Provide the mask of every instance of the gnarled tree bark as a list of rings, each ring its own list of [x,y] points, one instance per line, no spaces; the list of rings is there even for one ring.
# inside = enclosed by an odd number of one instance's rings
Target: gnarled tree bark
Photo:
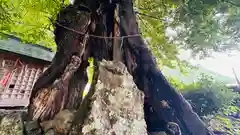
[[[205,135],[214,134],[206,128],[204,124],[198,116],[192,109],[189,103],[185,100],[183,96],[174,89],[168,82],[161,72],[157,67],[156,63],[153,56],[147,46],[144,42],[141,36],[137,36],[133,37],[127,38],[126,37],[124,46],[125,48],[125,62],[128,67],[128,69],[132,74],[139,89],[144,91],[146,96],[145,109],[148,117],[156,117],[159,121],[155,122],[158,123],[162,121],[162,124],[158,124],[161,126],[164,124],[163,120],[167,123],[172,121],[178,123],[184,129],[187,134],[196,135],[200,134]],[[139,34],[139,32],[133,8],[133,4],[131,0],[123,0],[121,4],[120,11],[121,15],[120,16],[122,30],[123,36],[137,34]],[[163,109],[163,101],[168,103],[168,107]],[[152,121],[147,117],[145,121],[149,122],[150,125]],[[135,59],[135,63],[130,63],[128,61],[134,61]],[[136,63],[136,67],[132,65]],[[152,107],[153,110],[148,110]],[[149,130],[155,130],[150,128],[149,128]],[[160,126],[156,128],[161,128]]]
[[[41,120],[52,119],[56,113],[65,108],[72,109],[77,109],[83,107],[82,98],[82,91],[87,82],[86,67],[89,65],[87,61],[89,57],[93,57],[95,61],[101,61],[102,59],[113,60],[113,39],[109,38],[102,38],[105,36],[114,36],[115,34],[113,18],[114,18],[114,9],[117,3],[110,3],[104,0],[76,0],[74,4],[62,9],[58,16],[55,27],[55,39],[57,46],[57,52],[51,65],[38,80],[34,86],[30,102],[29,113],[32,118]],[[135,15],[133,8],[132,0],[119,0],[119,6],[120,28],[121,36],[129,36],[122,40],[123,48],[124,62],[128,69],[129,73],[131,73],[138,88],[145,92],[145,119],[147,123],[149,132],[165,131],[169,134],[180,134],[178,130],[174,131],[168,126],[173,126],[175,122],[180,126],[185,133],[193,135],[208,135],[212,134],[205,126],[201,120],[188,103],[167,81],[158,68],[153,56],[151,52],[147,47],[139,33]],[[88,37],[88,34],[95,35]],[[37,110],[44,107],[44,110]]]
[[[82,6],[73,6],[71,5],[66,8],[60,12],[56,21],[55,32],[55,39],[57,46],[57,51],[53,61],[50,66],[37,81],[34,86],[30,101],[29,111],[29,115],[34,119],[39,119],[44,120],[53,118],[56,113],[62,109],[66,108],[75,109],[71,107],[77,107],[81,101],[83,89],[87,82],[86,70],[87,66],[87,55],[90,54],[85,52],[88,38],[85,34],[89,34],[89,26],[91,22],[91,17],[90,10]],[[84,34],[75,33],[77,32],[64,28],[67,27],[76,31],[80,31]],[[82,75],[80,78],[75,75]],[[73,83],[77,81],[74,85]],[[77,11],[81,10],[81,12]],[[68,97],[71,96],[71,98]]]

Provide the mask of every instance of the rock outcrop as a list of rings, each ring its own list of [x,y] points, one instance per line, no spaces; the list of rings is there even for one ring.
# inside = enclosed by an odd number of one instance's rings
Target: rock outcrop
[[[0,117],[0,135],[24,135],[24,123],[22,115],[24,113],[20,112],[11,112],[3,111],[5,112],[1,112]]]
[[[92,103],[90,112],[88,118],[85,120],[82,131],[84,135],[147,135],[146,124],[144,118],[143,104],[144,102],[144,93],[137,89],[132,77],[127,71],[126,67],[120,62],[102,61],[99,66],[99,75],[94,94],[92,98]]]

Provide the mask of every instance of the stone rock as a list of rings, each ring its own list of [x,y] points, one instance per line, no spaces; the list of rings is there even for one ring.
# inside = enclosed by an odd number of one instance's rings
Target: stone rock
[[[63,134],[67,134],[71,128],[72,123],[74,119],[74,115],[75,111],[71,111],[67,109],[61,111],[57,114],[56,115],[53,120],[45,121],[41,123],[41,126],[44,131],[45,132],[50,135],[51,133],[52,135],[52,131],[48,131],[52,129],[54,130],[54,132]]]
[[[99,76],[98,81],[95,87],[95,92],[92,98],[92,107],[87,118],[84,123],[82,131],[84,135],[147,135],[146,124],[144,118],[143,103],[144,105],[144,93],[137,89],[137,87],[134,82],[132,76],[128,73],[126,67],[120,62],[116,62],[104,61],[100,63],[99,70]]]
[[[39,122],[35,120],[36,121],[33,121],[25,122],[25,130],[27,135],[42,135],[42,132]]]
[[[22,114],[21,113],[13,112],[12,113],[6,114],[1,114],[0,131],[0,135],[24,135],[24,127],[22,118]]]
[[[56,135],[55,131],[52,129],[50,130],[49,130],[43,135]]]
[[[29,119],[26,110],[0,110],[0,135],[42,135],[42,131],[38,121],[29,121]]]

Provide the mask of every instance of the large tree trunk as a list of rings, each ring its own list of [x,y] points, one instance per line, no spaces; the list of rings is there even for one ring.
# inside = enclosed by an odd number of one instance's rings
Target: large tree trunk
[[[146,113],[149,118],[145,118],[149,125],[155,122],[162,126],[161,122],[163,120],[167,123],[172,121],[178,123],[184,129],[187,134],[196,135],[207,135],[212,134],[205,126],[204,124],[198,116],[192,109],[189,103],[185,100],[183,96],[179,93],[171,86],[158,68],[153,56],[150,51],[147,47],[143,40],[141,36],[133,36],[125,39],[125,62],[127,66],[128,64],[128,69],[132,74],[139,89],[144,91],[146,96],[145,109]],[[124,0],[121,5],[121,9],[120,13],[122,13],[120,17],[122,29],[123,36],[139,34],[138,28],[135,15],[133,9],[133,5],[131,0]],[[151,121],[151,117],[154,117],[161,121],[155,121]],[[168,107],[163,108],[163,103],[168,102]],[[147,127],[151,130],[156,130],[149,127]],[[135,63],[130,63],[130,62],[135,60]],[[161,127],[154,127],[160,129]],[[136,62],[136,66],[132,66],[135,64]],[[151,107],[153,108],[150,112]]]
[[[103,38],[93,37],[88,38],[88,35],[102,36],[103,37],[112,32],[112,28],[108,28],[106,25],[107,20],[102,19],[105,16],[109,16],[104,12],[98,13],[96,9],[103,10],[98,1],[96,0],[90,1],[78,0],[80,1],[75,1],[74,5],[70,5],[60,11],[57,17],[55,24],[55,41],[57,45],[57,51],[52,63],[48,69],[42,74],[33,87],[33,91],[31,95],[29,108],[28,111],[31,118],[43,121],[46,120],[53,119],[56,114],[61,110],[66,109],[71,109],[77,110],[81,106],[82,102],[82,94],[88,79],[87,76],[86,69],[88,65],[88,58],[93,57],[97,61],[104,59],[108,60],[112,59],[111,50],[111,45],[107,44],[112,40]]]
[[[79,116],[76,116],[75,123],[82,124],[87,115],[84,115],[86,106],[86,100],[82,101],[82,93],[87,81],[86,68],[88,65],[88,58],[93,56],[95,61],[101,61],[102,59],[111,60],[121,60],[121,48],[112,45],[119,45],[118,40],[114,40],[110,38],[104,38],[104,36],[116,36],[116,24],[113,20],[118,12],[120,16],[120,29],[121,36],[136,35],[124,38],[121,43],[123,48],[124,62],[133,77],[136,84],[140,90],[144,91],[145,95],[145,103],[144,107],[145,113],[145,117],[148,127],[148,131],[153,132],[164,131],[170,134],[179,134],[178,125],[188,134],[195,135],[208,135],[212,133],[206,127],[185,99],[173,88],[170,85],[157,67],[152,54],[147,47],[139,33],[135,15],[133,9],[132,0],[121,0],[119,6],[119,11],[114,14],[115,4],[110,4],[106,1],[102,0],[76,0],[74,4],[62,9],[58,16],[55,27],[55,39],[57,46],[57,52],[51,65],[37,81],[32,92],[29,109],[29,113],[32,119],[38,119],[42,120],[51,119],[61,110],[66,109],[80,110]],[[89,34],[96,36],[87,36]]]
[[[53,118],[56,113],[65,108],[74,109],[79,106],[81,102],[82,94],[83,89],[87,82],[87,78],[86,69],[88,65],[88,61],[87,61],[89,53],[84,50],[88,50],[87,44],[88,38],[86,35],[77,33],[73,30],[80,31],[87,34],[90,33],[89,26],[91,22],[91,15],[89,10],[83,7],[79,6],[69,6],[60,12],[56,21],[55,30],[55,39],[57,46],[57,51],[53,61],[49,68],[43,74],[37,81],[34,86],[30,101],[29,112],[30,116],[34,119],[39,119],[44,120]],[[81,9],[80,13],[77,12]],[[66,27],[70,29],[66,29]]]

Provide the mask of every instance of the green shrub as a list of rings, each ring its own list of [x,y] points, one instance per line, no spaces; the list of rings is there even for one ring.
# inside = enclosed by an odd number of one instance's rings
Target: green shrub
[[[236,113],[240,111],[240,108],[236,106],[227,106],[227,107],[220,109],[220,111],[214,116],[209,115],[205,117],[205,121],[209,128],[214,131],[217,132],[221,132],[225,134],[235,135],[239,135],[240,133],[240,123],[239,119],[237,119],[233,117],[229,117],[228,114],[232,113]]]
[[[204,74],[202,74],[199,78],[197,82],[198,85],[194,85],[194,87],[186,87],[185,90],[180,90],[182,91],[185,98],[189,101],[193,108],[200,116],[202,116],[214,113],[218,111],[219,109],[232,104],[234,100],[238,95],[227,88],[223,82],[216,81],[214,78],[208,75]]]

